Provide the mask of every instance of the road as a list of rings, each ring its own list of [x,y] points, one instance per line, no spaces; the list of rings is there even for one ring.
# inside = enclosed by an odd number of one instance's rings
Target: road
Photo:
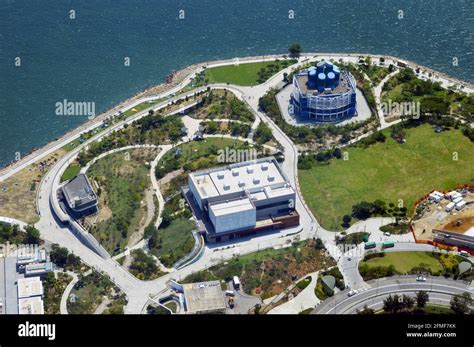
[[[316,307],[313,313],[318,314],[353,314],[367,304],[373,308],[380,308],[382,302],[389,294],[408,295],[413,296],[415,292],[422,290],[427,291],[430,297],[436,302],[446,304],[446,299],[449,302],[451,296],[468,292],[474,295],[474,289],[471,285],[461,281],[456,281],[448,278],[432,276],[427,278],[427,282],[416,282],[416,276],[397,276],[368,282],[369,286],[366,290],[360,292],[354,296],[348,297],[349,290],[342,291],[336,294],[330,299],[326,300]]]
[[[129,301],[125,309],[125,313],[140,313],[150,296],[154,296],[166,288],[166,283],[170,278],[181,279],[194,272],[201,270],[230,258],[236,254],[245,254],[271,247],[279,247],[290,244],[295,237],[286,235],[300,231],[298,236],[301,241],[316,236],[321,238],[328,248],[329,254],[337,260],[341,257],[342,253],[334,243],[334,233],[321,227],[305,203],[299,188],[297,172],[298,151],[292,141],[263,113],[259,110],[258,101],[268,90],[282,81],[284,73],[288,73],[308,60],[304,57],[295,64],[281,71],[262,84],[251,87],[242,87],[224,84],[211,85],[210,88],[224,88],[234,93],[239,99],[243,100],[248,104],[258,120],[267,123],[272,130],[274,136],[284,149],[285,160],[282,164],[283,171],[287,174],[291,184],[297,192],[295,206],[300,215],[300,226],[272,233],[265,233],[257,237],[249,237],[227,243],[233,247],[224,250],[226,243],[215,246],[207,245],[201,257],[193,264],[152,281],[140,281],[124,269],[112,258],[105,259],[83,244],[71,231],[68,225],[62,222],[68,216],[57,215],[57,209],[55,196],[62,173],[70,162],[75,158],[81,149],[93,141],[97,141],[120,127],[148,114],[148,110],[144,110],[129,118],[110,127],[69,152],[54,165],[41,181],[37,202],[40,220],[35,226],[40,230],[42,238],[50,242],[59,244],[67,248],[90,266],[108,275],[111,279],[126,295]],[[0,181],[23,168],[33,161],[26,161],[1,176]],[[175,88],[162,94],[146,98],[151,100],[172,94]],[[153,107],[155,111],[166,106],[170,101],[166,101]],[[182,99],[193,94],[196,90],[169,100]],[[60,148],[73,138],[69,138],[55,147]],[[318,60],[325,56],[311,57],[310,60]],[[328,56],[327,58],[347,58],[343,56]],[[200,66],[191,76],[203,70]],[[348,60],[356,60],[352,55]],[[345,269],[339,265],[344,275]],[[253,61],[262,61],[262,59],[257,59]],[[187,83],[191,80],[189,76]]]

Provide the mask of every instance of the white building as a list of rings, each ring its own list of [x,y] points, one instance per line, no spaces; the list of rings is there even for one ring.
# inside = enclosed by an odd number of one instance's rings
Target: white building
[[[185,195],[190,203],[196,207],[203,216],[203,222],[206,226],[206,236],[208,241],[215,242],[231,239],[242,234],[253,233],[263,229],[284,227],[298,225],[299,217],[294,208],[295,204],[295,192],[286,176],[282,171],[278,163],[273,157],[233,164],[223,167],[200,171],[190,174],[188,178],[189,192]]]
[[[42,296],[43,294],[43,286],[40,277],[32,277],[28,278],[22,278],[18,279],[17,283],[18,285],[18,298],[23,298],[37,296]]]

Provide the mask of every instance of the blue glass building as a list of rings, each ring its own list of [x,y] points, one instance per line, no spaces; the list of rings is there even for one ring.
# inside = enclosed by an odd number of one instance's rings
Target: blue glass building
[[[315,66],[313,66],[297,74],[293,78],[293,91],[291,97],[294,113],[301,120],[313,120],[316,122],[338,122],[357,115],[356,106],[356,83],[354,77],[348,71],[342,70],[337,66],[329,62],[322,61]]]

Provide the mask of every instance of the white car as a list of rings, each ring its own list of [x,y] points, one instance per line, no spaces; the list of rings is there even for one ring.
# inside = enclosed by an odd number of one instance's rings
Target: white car
[[[350,291],[349,291],[348,295],[349,297],[353,296],[357,294],[357,290],[352,290]]]
[[[392,235],[388,232],[384,232],[384,235],[386,236],[390,236]]]
[[[426,280],[426,277],[422,276],[417,276],[416,281],[421,282],[426,282],[427,278]]]

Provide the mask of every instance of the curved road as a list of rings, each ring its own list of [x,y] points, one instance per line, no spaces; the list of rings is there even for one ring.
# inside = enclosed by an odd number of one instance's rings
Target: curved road
[[[404,294],[412,296],[417,292],[421,290],[427,291],[433,302],[443,302],[446,304],[447,297],[449,302],[451,296],[468,292],[474,295],[474,288],[463,281],[457,281],[435,276],[429,276],[426,282],[416,282],[416,276],[394,276],[396,277],[384,278],[367,282],[370,287],[349,298],[348,294],[349,290],[347,289],[336,294],[331,298],[326,300],[314,309],[313,313],[318,314],[354,314],[358,309],[361,310],[366,304],[370,307],[375,308],[379,308],[384,299],[390,294],[396,294],[400,295]]]
[[[212,85],[211,88],[224,88],[232,92],[247,103],[260,121],[264,121],[272,130],[274,136],[284,149],[285,160],[282,164],[283,171],[287,174],[293,187],[297,192],[295,205],[300,215],[300,226],[269,234],[264,234],[258,237],[248,237],[231,243],[234,247],[225,250],[226,242],[217,246],[206,246],[203,254],[198,261],[186,267],[152,281],[145,282],[137,279],[125,270],[113,259],[104,259],[80,242],[69,229],[69,227],[57,219],[50,202],[49,196],[55,193],[54,185],[59,180],[59,176],[68,162],[72,160],[84,146],[105,136],[111,132],[132,121],[147,114],[148,110],[140,112],[126,120],[118,123],[105,130],[68,153],[56,163],[45,176],[40,185],[37,203],[40,219],[36,226],[40,231],[42,238],[50,242],[57,243],[79,256],[86,264],[109,275],[112,281],[126,293],[128,300],[128,304],[125,309],[125,313],[137,313],[141,312],[149,297],[155,295],[166,288],[166,282],[171,278],[180,279],[193,272],[198,271],[230,258],[236,253],[243,254],[254,252],[260,249],[284,245],[293,240],[293,236],[285,236],[301,229],[299,236],[301,240],[310,238],[316,235],[322,239],[328,247],[330,255],[337,259],[342,255],[334,243],[334,233],[320,227],[311,212],[307,207],[299,190],[297,171],[298,151],[290,139],[263,113],[259,110],[258,101],[268,90],[281,82],[284,73],[288,73],[298,66],[307,62],[308,58],[302,57],[298,63],[281,71],[262,84],[252,87],[241,87],[223,84]],[[153,106],[154,110],[165,107],[169,101]],[[175,99],[181,99],[188,95],[193,95],[197,90],[193,90]],[[172,93],[169,91],[164,94],[150,97],[155,99]],[[353,60],[357,58],[340,55],[340,58]],[[318,56],[308,59],[312,61],[326,57]],[[202,71],[201,66],[194,73]],[[10,172],[1,179],[11,175]],[[222,65],[233,63],[228,61]],[[331,59],[339,56],[330,56]],[[262,61],[261,58],[254,61]]]

